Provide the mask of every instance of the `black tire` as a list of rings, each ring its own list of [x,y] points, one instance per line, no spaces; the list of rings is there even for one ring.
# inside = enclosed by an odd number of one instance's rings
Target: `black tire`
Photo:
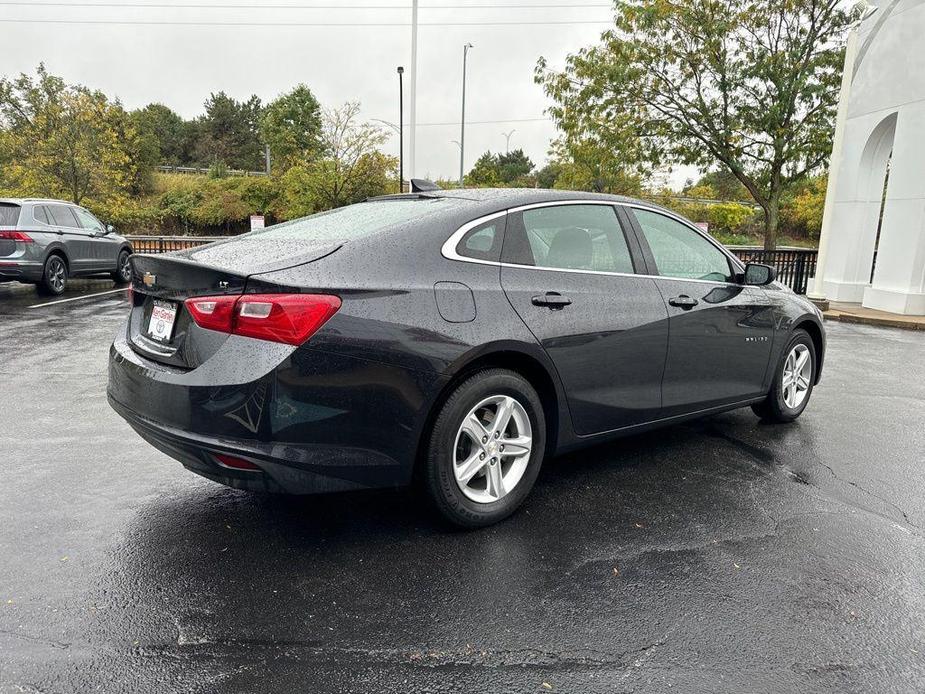
[[[128,284],[131,280],[131,268],[128,262],[128,259],[131,253],[126,249],[124,249],[119,253],[116,270],[111,275],[114,282],[118,285],[123,285]]]
[[[545,453],[546,432],[543,408],[536,390],[520,374],[502,369],[488,369],[474,374],[459,385],[444,402],[433,426],[427,445],[423,479],[429,498],[443,517],[451,523],[461,528],[476,528],[494,524],[512,514],[523,502],[530,492],[539,472]],[[495,501],[483,503],[473,501],[463,491],[454,474],[455,459],[460,444],[457,437],[463,422],[472,410],[486,399],[494,396],[513,398],[529,419],[532,440],[525,470],[513,488]],[[497,468],[502,475],[502,465],[514,465],[499,454]],[[485,486],[489,486],[487,464],[484,470]],[[480,472],[472,478],[474,485],[478,483]],[[494,445],[503,443],[506,433]]]
[[[817,357],[814,344],[808,333],[801,329],[797,329],[791,337],[783,351],[775,372],[771,388],[765,400],[751,406],[753,410],[763,421],[781,423],[792,422],[802,414],[811,398],[817,371]],[[810,371],[805,393],[799,403],[792,408],[786,402],[783,383],[785,367],[791,354],[799,346],[808,351],[810,364]]]
[[[66,289],[68,276],[67,265],[63,258],[57,254],[50,254],[45,262],[42,279],[37,285],[38,291],[43,294],[53,296],[61,295]]]

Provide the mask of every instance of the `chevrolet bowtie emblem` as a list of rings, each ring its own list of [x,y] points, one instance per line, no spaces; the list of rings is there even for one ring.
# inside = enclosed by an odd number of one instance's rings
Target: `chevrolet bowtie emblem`
[[[143,276],[143,282],[145,286],[149,287],[153,287],[156,281],[156,275],[146,272]]]

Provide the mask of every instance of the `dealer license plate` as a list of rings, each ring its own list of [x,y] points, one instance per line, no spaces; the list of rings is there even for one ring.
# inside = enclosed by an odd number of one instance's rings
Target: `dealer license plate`
[[[177,313],[177,305],[173,303],[157,300],[154,301],[147,331],[149,337],[161,341],[166,342],[170,341]]]

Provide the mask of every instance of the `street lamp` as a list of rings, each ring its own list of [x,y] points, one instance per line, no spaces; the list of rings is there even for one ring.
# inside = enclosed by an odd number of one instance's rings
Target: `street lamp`
[[[467,55],[469,50],[474,45],[470,43],[464,44],[463,60],[462,83],[461,131],[460,138],[460,160],[459,183],[460,188],[464,186],[464,152],[465,130],[465,102],[466,80],[466,71]]]
[[[403,177],[403,88],[403,76],[404,70],[403,66],[398,66],[397,71],[399,79],[399,125],[398,129],[399,133],[399,193],[404,192]]]
[[[516,132],[516,129],[512,129],[511,131],[506,133],[502,132],[502,134],[506,139],[506,153],[508,153],[510,149],[510,139],[513,133]]]

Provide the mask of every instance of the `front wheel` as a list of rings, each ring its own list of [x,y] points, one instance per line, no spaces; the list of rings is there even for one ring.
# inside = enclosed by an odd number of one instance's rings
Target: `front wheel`
[[[812,393],[816,372],[816,357],[815,348],[811,338],[803,329],[797,329],[783,352],[783,357],[776,371],[770,392],[765,400],[752,406],[753,411],[765,421],[778,422],[791,422],[801,415],[807,405]]]
[[[541,402],[534,388],[521,375],[502,369],[490,369],[475,374],[459,385],[444,403],[435,422],[428,445],[425,476],[429,496],[441,514],[452,523],[460,527],[473,528],[493,524],[512,514],[529,494],[539,472],[545,452],[545,421]]]
[[[129,283],[131,279],[131,266],[129,261],[130,253],[126,250],[122,250],[118,257],[117,268],[112,274],[112,278],[115,283],[121,285]]]

